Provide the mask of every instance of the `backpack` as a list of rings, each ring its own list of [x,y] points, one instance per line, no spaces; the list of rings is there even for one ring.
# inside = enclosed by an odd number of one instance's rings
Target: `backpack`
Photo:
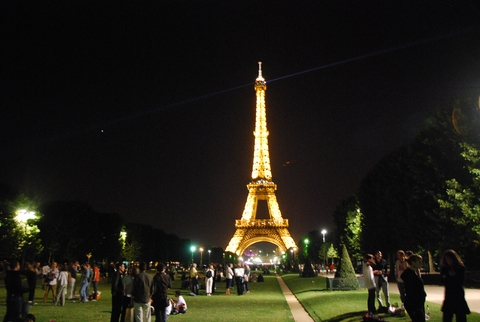
[[[210,270],[208,270],[206,274],[207,279],[208,278],[211,278],[212,276],[212,271]]]

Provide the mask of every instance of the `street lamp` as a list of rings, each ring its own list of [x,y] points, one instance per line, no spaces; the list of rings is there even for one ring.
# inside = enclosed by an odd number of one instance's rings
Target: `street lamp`
[[[193,254],[196,248],[194,247],[196,246],[191,246],[190,251],[191,249],[191,263],[193,264],[194,263]]]
[[[208,264],[212,263],[211,262],[210,257],[211,251],[209,248],[208,253]]]
[[[203,252],[204,249],[203,248],[199,248],[200,254],[201,252],[200,263],[200,267],[202,267]]]
[[[323,236],[324,252],[325,253],[324,256],[324,265],[328,264],[327,263],[326,260],[327,252],[325,242],[325,236],[327,232],[324,228],[321,232]]]
[[[308,252],[309,240],[307,237],[304,241],[305,247],[305,253],[307,259],[308,257]]]
[[[16,214],[15,219],[21,227],[23,230],[21,234],[21,240],[20,244],[22,247],[22,262],[21,264],[23,268],[24,263],[26,250],[25,247],[26,241],[29,237],[29,236],[34,234],[36,226],[35,225],[31,226],[27,225],[28,220],[35,219],[37,218],[34,211],[28,211],[24,209],[16,210]]]

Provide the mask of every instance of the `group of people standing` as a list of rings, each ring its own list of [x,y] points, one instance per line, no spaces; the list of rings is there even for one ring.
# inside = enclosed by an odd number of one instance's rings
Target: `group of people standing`
[[[125,322],[132,321],[141,322],[151,322],[152,313],[156,317],[156,321],[162,322],[167,321],[168,314],[182,313],[186,313],[186,303],[182,296],[180,291],[176,291],[177,302],[168,297],[168,291],[172,286],[172,281],[170,276],[166,273],[164,264],[160,263],[156,268],[156,273],[153,277],[146,272],[147,267],[147,263],[140,263],[138,267],[130,266],[126,272],[124,263],[117,263],[111,279],[112,305],[111,322]]]
[[[423,265],[423,260],[421,256],[410,251],[399,250],[397,253],[397,259],[395,269],[395,276],[402,304],[409,315],[412,322],[422,322],[426,320],[425,304],[426,294],[423,281],[421,277],[421,269]],[[440,273],[442,282],[445,286],[445,298],[442,306],[443,318],[443,322],[452,321],[454,314],[456,317],[456,321],[461,322],[466,321],[466,316],[470,311],[466,301],[463,285],[465,278],[465,267],[462,260],[455,251],[450,249],[443,253],[440,263],[441,268]],[[368,298],[367,303],[368,311],[372,313],[376,313],[375,302],[375,295],[380,306],[378,312],[391,307],[388,286],[387,265],[386,261],[382,258],[382,253],[378,250],[375,255],[367,254],[364,261],[363,274],[366,288],[368,289]],[[381,291],[383,292],[387,306],[385,308],[381,296]]]
[[[74,300],[76,283],[78,262],[57,264],[56,262],[48,263],[42,266],[39,262],[35,263],[26,262],[22,270],[19,260],[12,260],[9,264],[9,268],[6,272],[5,285],[7,292],[7,313],[5,317],[5,321],[15,321],[21,318],[27,317],[30,307],[37,304],[35,301],[35,293],[38,279],[42,279],[43,299],[43,303],[47,303],[50,292],[52,295],[52,300],[54,305],[64,306],[68,294],[68,299]],[[99,278],[99,270],[94,264],[92,269],[87,262],[82,271],[81,301],[88,301],[88,288],[93,276],[94,292],[92,296],[92,300],[96,300],[97,296],[97,289]],[[24,276],[28,285],[26,287],[22,282]],[[28,299],[26,302],[23,297],[28,292]]]
[[[233,287],[234,280],[237,288],[237,295],[249,294],[250,292],[249,286],[250,274],[250,268],[247,264],[243,263],[238,263],[234,269],[233,264],[229,263],[226,269],[226,294],[231,295],[231,289]]]

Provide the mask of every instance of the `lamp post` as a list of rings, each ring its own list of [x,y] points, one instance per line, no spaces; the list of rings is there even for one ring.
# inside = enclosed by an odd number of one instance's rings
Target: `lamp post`
[[[191,261],[192,265],[194,263],[194,259],[193,254],[196,248],[194,247],[196,246],[191,246],[190,251],[191,249]]]
[[[305,253],[307,260],[308,258],[308,252],[309,240],[307,237],[304,241],[305,247]]]
[[[212,263],[211,262],[210,257],[211,251],[209,248],[208,253],[208,264]]]
[[[204,267],[202,265],[203,254],[203,250],[205,250],[203,248],[199,248],[200,254],[201,252],[200,263],[200,267]]]
[[[324,262],[326,266],[326,258],[327,254],[326,256],[327,252],[325,242],[325,236],[327,232],[324,228],[321,232],[323,236],[324,252],[325,252],[324,257]]]

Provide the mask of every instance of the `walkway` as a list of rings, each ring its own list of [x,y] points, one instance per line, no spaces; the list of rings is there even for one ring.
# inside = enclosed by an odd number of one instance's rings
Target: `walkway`
[[[465,297],[469,307],[472,312],[480,313],[480,289],[465,288]],[[444,286],[429,285],[425,285],[425,291],[427,295],[426,301],[442,304],[444,297]],[[399,294],[397,286],[395,282],[389,282],[389,291],[395,294]]]
[[[295,322],[302,322],[315,321],[311,317],[306,311],[302,305],[288,287],[280,276],[277,273],[276,277],[284,295],[289,306]]]

